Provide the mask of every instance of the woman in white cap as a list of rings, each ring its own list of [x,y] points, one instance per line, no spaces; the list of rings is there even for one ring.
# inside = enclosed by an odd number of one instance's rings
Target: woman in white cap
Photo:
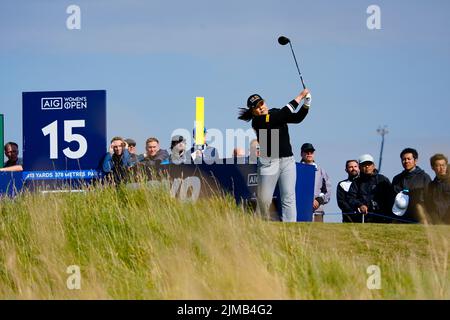
[[[238,119],[246,121],[252,121],[252,127],[256,132],[257,138],[260,145],[260,155],[258,159],[258,186],[257,190],[258,204],[258,210],[260,214],[267,218],[269,217],[269,209],[277,182],[280,189],[282,212],[281,220],[287,222],[295,222],[297,218],[295,190],[296,178],[296,167],[291,145],[287,124],[292,123],[299,123],[307,116],[311,101],[311,96],[308,89],[304,89],[298,96],[281,109],[274,108],[269,110],[264,99],[259,94],[254,94],[249,97],[247,101],[247,108],[240,108]],[[303,99],[303,104],[299,111],[294,112]]]

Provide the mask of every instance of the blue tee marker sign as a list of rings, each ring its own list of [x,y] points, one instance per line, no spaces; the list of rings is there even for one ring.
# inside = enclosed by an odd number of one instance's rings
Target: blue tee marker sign
[[[56,170],[65,171],[97,169],[106,149],[106,90],[89,90],[87,91],[23,92],[22,96],[23,110],[23,158],[24,170],[31,171],[43,171]]]
[[[3,114],[0,114],[0,167],[1,169],[4,165],[4,118]]]

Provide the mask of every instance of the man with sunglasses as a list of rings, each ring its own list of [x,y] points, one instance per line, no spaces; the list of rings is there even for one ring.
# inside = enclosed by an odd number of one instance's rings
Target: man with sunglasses
[[[365,222],[382,223],[391,223],[392,214],[391,212],[394,201],[395,194],[391,183],[389,179],[383,175],[378,173],[374,163],[374,158],[369,154],[364,154],[358,158],[360,169],[360,175],[352,183],[348,192],[348,202],[353,212],[361,213],[354,216],[353,222],[362,222],[363,216]]]
[[[126,145],[127,148],[130,155],[130,158],[133,164],[136,164],[138,161],[138,156],[136,153],[136,143],[134,139],[128,138],[129,139],[125,139]]]

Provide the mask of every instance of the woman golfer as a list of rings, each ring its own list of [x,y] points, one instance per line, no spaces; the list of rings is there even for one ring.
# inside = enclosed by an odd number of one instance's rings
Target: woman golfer
[[[251,95],[247,101],[247,108],[240,108],[239,119],[246,121],[252,120],[252,127],[256,132],[257,138],[260,145],[260,156],[258,160],[258,184],[257,193],[258,201],[257,210],[264,217],[269,218],[269,209],[277,182],[280,190],[282,209],[282,215],[281,220],[285,222],[295,222],[297,214],[296,211],[296,198],[295,194],[296,176],[296,167],[291,145],[287,123],[299,123],[307,116],[311,101],[311,96],[308,89],[304,89],[298,96],[281,109],[274,108],[269,110],[264,100],[260,95],[256,94]],[[303,105],[298,112],[294,112],[303,99],[304,99]]]

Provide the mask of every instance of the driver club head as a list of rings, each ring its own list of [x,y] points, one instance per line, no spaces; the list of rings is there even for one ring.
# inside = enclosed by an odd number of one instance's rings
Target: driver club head
[[[290,42],[289,38],[288,38],[284,36],[280,36],[278,39],[278,42],[279,44],[284,46],[285,45],[289,43]]]

